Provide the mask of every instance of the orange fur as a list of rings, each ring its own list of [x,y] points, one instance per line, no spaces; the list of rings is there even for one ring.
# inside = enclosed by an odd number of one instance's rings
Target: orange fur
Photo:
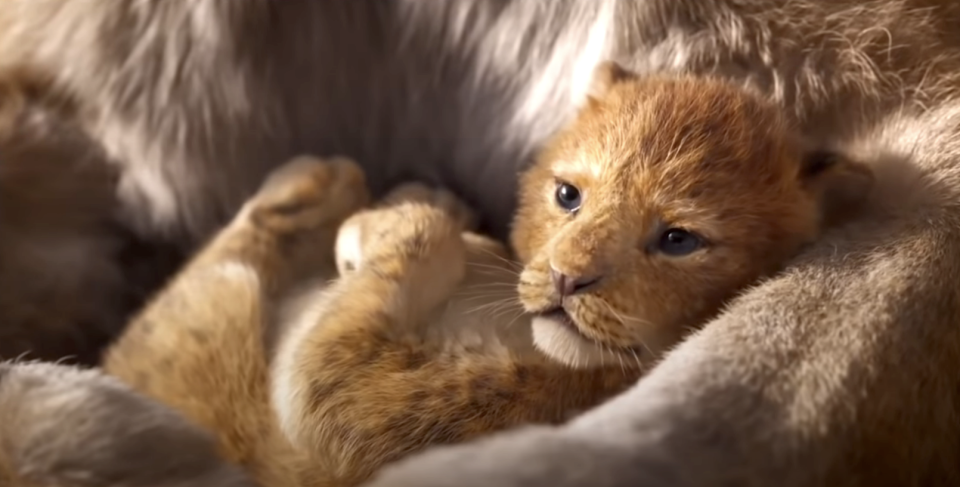
[[[517,274],[502,245],[470,232],[471,213],[447,191],[403,185],[374,207],[349,216],[368,198],[358,166],[350,162],[301,160],[282,167],[236,217],[139,317],[107,357],[105,368],[142,392],[171,405],[218,435],[223,456],[244,466],[266,487],[356,485],[386,463],[432,444],[456,442],[529,422],[560,422],[626,388],[689,328],[700,323],[743,287],[772,272],[819,232],[825,201],[854,201],[866,172],[847,162],[811,167],[775,109],[760,98],[716,81],[666,78],[640,79],[609,63],[598,72],[598,89],[578,119],[555,139],[525,178],[512,241],[524,266],[519,278],[519,302],[485,286],[516,284]],[[665,224],[701,233],[709,245],[685,257],[666,257],[650,249]],[[549,278],[549,264],[569,275],[601,274],[599,285],[560,301]],[[580,186],[584,204],[575,215],[559,210],[554,199],[557,178]],[[502,311],[512,302],[518,315],[474,314],[467,303],[479,295],[482,305]],[[571,319],[567,324],[535,314],[560,304]]]
[[[593,291],[566,299],[562,308],[577,326],[577,333],[549,318],[535,319],[534,332],[539,346],[557,359],[573,364],[594,362],[604,352],[630,360],[636,354],[657,356],[691,327],[705,321],[742,288],[775,271],[804,244],[818,236],[823,214],[836,218],[838,210],[862,199],[873,178],[863,166],[838,158],[808,175],[808,154],[793,137],[777,107],[757,96],[718,80],[689,77],[638,78],[612,62],[600,67],[594,92],[578,118],[546,147],[535,166],[523,177],[520,203],[511,242],[526,265],[519,290],[526,309],[533,314],[560,305],[549,283],[550,265],[569,275],[603,276]],[[656,242],[667,228],[681,228],[703,236],[705,246],[685,257],[671,257],[655,250]],[[552,196],[560,180],[579,187],[584,202],[575,217],[557,206]]]

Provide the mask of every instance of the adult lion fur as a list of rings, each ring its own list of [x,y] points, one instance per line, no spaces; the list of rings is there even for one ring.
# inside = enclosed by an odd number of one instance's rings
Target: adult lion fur
[[[142,235],[192,247],[226,220],[272,168],[296,153],[343,154],[361,161],[378,191],[405,177],[447,184],[480,210],[494,233],[504,234],[514,205],[515,174],[541,142],[570,117],[587,89],[591,67],[610,57],[639,72],[678,71],[721,74],[767,94],[784,108],[813,144],[848,152],[874,165],[881,188],[865,217],[831,233],[799,257],[782,275],[752,289],[670,354],[631,391],[561,428],[528,428],[462,447],[443,448],[390,469],[373,485],[783,485],[953,485],[960,482],[960,334],[956,277],[960,271],[960,191],[958,187],[960,35],[960,3],[929,0],[568,0],[462,0],[454,2],[352,0],[339,2],[245,0],[3,0],[0,4],[0,69],[28,67],[53,76],[56,90],[78,99],[84,127],[120,168],[119,192],[125,222]]]

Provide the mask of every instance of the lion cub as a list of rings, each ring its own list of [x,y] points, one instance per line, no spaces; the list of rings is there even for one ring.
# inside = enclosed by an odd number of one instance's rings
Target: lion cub
[[[144,311],[106,357],[107,370],[216,433],[225,458],[245,466],[263,486],[358,484],[387,462],[432,444],[455,442],[526,422],[558,422],[623,390],[689,330],[711,317],[741,288],[778,269],[829,222],[864,196],[871,180],[870,172],[841,158],[806,152],[793,139],[778,109],[758,97],[720,81],[692,78],[640,78],[609,62],[598,69],[593,92],[578,117],[549,143],[522,181],[522,194],[511,241],[519,263],[499,244],[469,232],[471,215],[451,194],[419,185],[403,185],[374,207],[354,214],[368,198],[360,167],[349,161],[300,159],[278,170],[229,226]],[[300,292],[309,279],[320,282]]]

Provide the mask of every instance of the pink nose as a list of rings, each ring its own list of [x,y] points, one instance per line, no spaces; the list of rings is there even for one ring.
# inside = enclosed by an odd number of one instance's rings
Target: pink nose
[[[563,298],[584,292],[591,288],[601,280],[602,276],[573,276],[567,275],[551,267],[550,272],[551,278],[556,291],[561,298]]]

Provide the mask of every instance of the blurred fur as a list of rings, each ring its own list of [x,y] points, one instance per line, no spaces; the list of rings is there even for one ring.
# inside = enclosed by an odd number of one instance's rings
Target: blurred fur
[[[238,468],[227,464],[216,456],[213,438],[165,406],[135,393],[120,381],[96,371],[46,363],[0,362],[0,485],[15,487],[53,486],[62,487],[255,487]]]
[[[48,79],[19,71],[15,76],[0,80],[0,360],[27,359],[70,362],[90,365],[98,363],[101,351],[121,331],[130,313],[145,299],[179,261],[179,253],[136,237],[117,222],[116,170],[108,164],[99,146],[85,136],[75,118],[75,105],[66,97],[50,96]]]
[[[450,449],[411,463],[383,479],[384,485],[470,485],[571,485],[584,478],[596,485],[633,485],[643,478],[664,485],[951,485],[960,482],[960,380],[952,373],[960,362],[960,332],[954,324],[960,305],[954,282],[960,266],[956,153],[960,107],[955,97],[960,61],[960,5],[945,0],[827,1],[646,0],[490,1],[355,0],[350,2],[170,0],[3,0],[0,7],[0,68],[29,67],[50,75],[55,91],[76,98],[82,126],[120,170],[120,195],[125,221],[143,235],[167,238],[189,248],[226,221],[271,169],[295,153],[345,154],[361,161],[378,193],[400,178],[445,183],[478,209],[495,235],[504,236],[514,204],[515,175],[539,144],[568,120],[588,89],[587,72],[607,56],[641,72],[672,70],[724,76],[765,93],[784,108],[812,145],[839,149],[871,164],[883,183],[867,215],[803,253],[786,274],[750,291],[668,357],[633,390],[565,428],[521,432],[486,444]]]
[[[121,239],[110,228],[111,213],[116,209],[112,183],[115,177],[99,156],[95,146],[85,139],[75,126],[56,114],[70,109],[64,101],[46,100],[43,104],[32,98],[35,91],[43,85],[37,80],[26,83],[22,74],[18,83],[5,83],[0,86],[0,311],[0,360],[24,356],[35,359],[55,360],[67,358],[93,364],[107,341],[118,333],[124,320],[123,307],[115,303],[127,294],[123,276],[115,261],[122,245]]]

